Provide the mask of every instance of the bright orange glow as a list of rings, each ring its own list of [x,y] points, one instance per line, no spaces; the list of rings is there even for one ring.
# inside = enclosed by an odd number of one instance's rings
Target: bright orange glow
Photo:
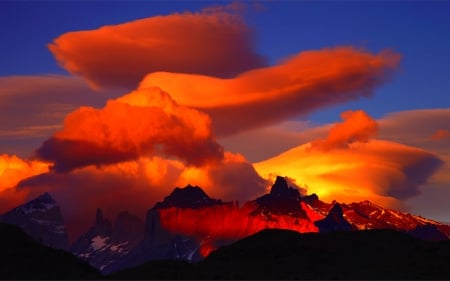
[[[378,133],[378,125],[376,121],[369,116],[362,110],[356,111],[345,111],[340,115],[344,122],[335,124],[330,130],[328,137],[324,140],[316,140],[311,143],[313,149],[329,150],[335,148],[346,148],[350,143],[359,142],[368,142],[370,138]]]
[[[385,207],[396,207],[399,202],[397,198],[403,198],[417,189],[417,183],[424,182],[438,167],[439,162],[433,154],[420,149],[386,141],[372,140],[367,143],[357,143],[350,145],[348,149],[325,151],[312,150],[310,144],[303,145],[287,151],[273,158],[253,164],[255,168],[263,177],[267,177],[271,174],[281,174],[294,178],[299,185],[307,186],[308,193],[316,193],[322,200],[330,202],[334,200],[347,203],[368,200]],[[408,172],[413,169],[415,173]]]
[[[88,165],[102,165],[122,162],[139,158],[141,156],[161,156],[176,157],[184,161],[188,165],[200,166],[213,162],[220,161],[223,157],[223,149],[215,140],[210,128],[210,120],[207,115],[196,110],[177,105],[168,94],[157,88],[149,88],[136,91],[115,100],[109,100],[104,108],[81,107],[67,116],[64,122],[64,128],[55,133],[54,137],[46,141],[37,151],[37,155],[42,159],[56,162],[54,167],[57,172],[65,172]]]
[[[4,155],[0,155],[0,214],[9,210],[25,202],[29,194],[29,190],[19,189],[21,190],[15,188],[19,182],[29,177],[45,173],[49,171],[49,163],[46,163],[38,161],[30,161],[21,159],[14,155],[2,154]]]
[[[385,51],[376,55],[350,47],[339,47],[312,51],[302,52],[288,59],[280,65],[257,69],[243,73],[232,79],[223,79],[206,76],[179,73],[157,72],[147,75],[138,87],[143,88],[156,86],[170,93],[174,100],[183,105],[201,109],[210,114],[213,121],[216,132],[220,135],[232,134],[238,131],[265,125],[290,117],[311,112],[317,108],[350,100],[369,94],[372,89],[389,78],[389,72],[395,68],[399,61],[399,55],[389,51]]]
[[[275,157],[254,164],[255,169],[265,178],[269,178],[274,174],[288,176],[295,179],[298,185],[307,187],[309,193],[316,193],[322,200],[330,202],[334,200],[347,203],[368,200],[385,207],[397,208],[401,200],[417,194],[419,185],[425,182],[441,165],[442,161],[431,153],[421,149],[392,142],[377,140],[369,140],[370,136],[376,133],[377,126],[375,122],[362,111],[348,112],[342,115],[344,122],[334,126],[326,139],[314,141],[291,149]]]
[[[292,217],[288,215],[278,215],[272,214],[270,218],[259,215],[250,216],[249,214],[257,208],[256,202],[249,202],[241,208],[234,204],[217,205],[212,207],[206,207],[198,209],[190,209],[170,208],[158,210],[161,223],[164,228],[172,233],[181,234],[197,238],[202,244],[201,251],[204,256],[209,254],[221,240],[237,240],[248,236],[267,228],[288,229],[300,232],[318,232],[318,228],[314,225],[314,221],[323,217],[308,207],[307,213],[313,216],[309,219]],[[306,207],[303,202],[301,207]]]
[[[36,161],[29,161],[21,159],[14,155],[10,155],[4,154],[0,156],[0,192],[6,189],[14,187],[22,180],[31,176],[39,174],[49,172],[49,164],[44,162]]]
[[[170,193],[175,186],[183,187],[190,183],[201,186],[204,191],[213,197],[228,200],[239,200],[243,202],[254,198],[265,192],[265,182],[259,176],[250,164],[241,156],[225,152],[225,156],[222,162],[200,167],[189,167],[180,160],[157,157],[140,157],[135,160],[97,167],[93,165],[73,170],[69,173],[47,173],[35,178],[26,179],[18,188],[10,189],[8,197],[4,193],[0,194],[0,200],[7,200],[9,208],[19,205],[45,192],[50,192],[55,199],[61,206],[65,223],[71,239],[75,238],[91,226],[93,216],[97,208],[101,208],[109,219],[113,219],[122,210],[126,210],[144,219],[147,210]],[[83,201],[83,208],[79,208],[79,203]],[[15,198],[12,204],[8,198]]]
[[[227,77],[264,64],[264,59],[256,53],[253,47],[252,33],[239,14],[233,11],[233,7],[213,7],[194,14],[187,12],[141,19],[121,24],[104,26],[94,30],[71,32],[66,33],[56,38],[49,48],[60,64],[64,68],[72,74],[81,75],[95,87],[114,86],[125,87],[129,89],[135,86],[145,74],[157,71],[166,71],[188,73],[196,73],[223,77]]]

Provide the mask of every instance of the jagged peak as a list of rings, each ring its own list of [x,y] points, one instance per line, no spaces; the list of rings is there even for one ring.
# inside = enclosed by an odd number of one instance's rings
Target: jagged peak
[[[255,200],[259,207],[251,213],[254,215],[258,214],[262,212],[267,212],[277,214],[291,214],[295,216],[305,217],[306,216],[305,212],[300,205],[301,197],[300,193],[297,188],[289,187],[287,179],[285,177],[277,176],[275,182],[272,187],[271,192],[260,197]]]
[[[40,200],[49,202],[56,203],[52,196],[48,192],[44,192],[44,193],[37,197],[35,200]]]
[[[183,208],[196,208],[213,205],[222,204],[221,200],[211,198],[204,192],[202,188],[188,184],[188,185],[183,188],[177,187],[171,192],[169,196],[165,197],[163,201],[156,203],[153,209],[174,207]]]
[[[287,197],[292,197],[290,196],[296,197],[300,197],[300,193],[298,189],[296,188],[290,187],[286,178],[281,176],[277,176],[275,182],[272,186],[270,193],[271,197],[272,196],[280,197],[278,196]]]
[[[343,216],[343,210],[341,204],[337,202],[335,202],[331,208],[328,215],[331,216],[335,215],[339,216]]]
[[[53,198],[48,192],[46,192],[20,206],[12,210],[19,209],[25,214],[28,214],[34,212],[44,212],[54,208],[55,207],[57,207],[56,201]]]
[[[317,194],[315,193],[311,193],[313,194],[303,196],[302,199],[306,200],[307,201],[315,201],[319,200],[319,198]]]
[[[209,198],[209,196],[204,192],[202,188],[188,184],[184,188],[176,187],[175,188],[169,196],[176,196],[179,194],[194,193],[194,191],[197,195],[202,196]]]
[[[270,193],[271,194],[278,194],[285,193],[285,191],[289,189],[289,187],[287,181],[284,177],[278,176],[277,175],[275,182],[272,186]]]

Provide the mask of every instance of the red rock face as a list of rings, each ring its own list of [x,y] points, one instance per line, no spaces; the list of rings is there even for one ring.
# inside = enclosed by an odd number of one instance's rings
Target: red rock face
[[[201,252],[203,256],[207,255],[224,241],[230,241],[237,240],[252,235],[261,230],[271,228],[295,230],[302,233],[307,232],[318,232],[318,227],[314,225],[314,221],[322,216],[309,207],[307,213],[311,215],[311,218],[303,218],[290,215],[274,214],[269,212],[253,213],[259,206],[254,202],[249,202],[241,208],[233,204],[225,204],[206,207],[196,209],[180,208],[175,207],[158,210],[162,227],[171,233],[196,238],[201,244]],[[300,203],[300,207],[305,203]]]

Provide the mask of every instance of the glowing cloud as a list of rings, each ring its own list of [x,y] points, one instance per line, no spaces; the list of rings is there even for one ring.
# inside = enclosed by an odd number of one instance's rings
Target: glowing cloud
[[[274,66],[252,70],[231,79],[222,79],[198,75],[158,72],[147,75],[140,85],[141,89],[156,86],[169,93],[179,104],[201,109],[210,115],[213,121],[215,129],[218,135],[229,135],[242,131],[271,124],[294,116],[307,114],[320,108],[370,95],[375,87],[386,81],[399,62],[400,56],[390,51],[384,51],[375,55],[368,52],[350,47],[338,47],[313,51],[302,52],[286,60],[282,64]]]
[[[49,164],[47,163],[36,161],[29,161],[21,159],[14,155],[8,155],[4,154],[0,156],[0,192],[6,189],[10,188],[15,187],[17,183],[24,179],[38,174],[45,173],[49,171]]]
[[[45,173],[21,181],[17,187],[0,194],[0,198],[9,202],[14,201],[17,205],[46,191],[51,193],[60,205],[71,239],[87,230],[92,221],[88,219],[94,215],[97,208],[102,208],[106,216],[113,218],[122,210],[130,211],[144,219],[146,211],[172,191],[175,186],[183,187],[189,184],[201,186],[209,195],[226,200],[239,200],[243,202],[255,198],[265,192],[266,183],[256,172],[250,163],[238,155],[225,153],[224,161],[212,165],[200,167],[187,167],[182,161],[161,158],[156,156],[151,158],[141,157],[135,160],[100,167],[88,166],[74,170],[69,173]],[[0,213],[14,206],[6,206],[0,206]],[[78,208],[79,204],[83,204],[83,208]]]
[[[14,155],[2,154],[4,155],[0,155],[0,214],[4,211],[8,210],[24,202],[29,192],[24,190],[22,191],[14,189],[20,181],[33,176],[49,172],[49,164],[44,162],[23,160]]]
[[[56,132],[54,136],[45,142],[36,152],[38,158],[55,163],[54,168],[56,172],[66,172],[83,166],[109,164],[122,162],[139,158],[141,156],[155,156],[159,155],[179,158],[189,165],[200,166],[210,162],[219,161],[223,158],[223,149],[215,140],[210,129],[210,120],[208,116],[196,110],[177,105],[168,94],[157,88],[149,88],[136,91],[115,100],[109,100],[104,108],[81,107],[67,116],[64,122],[64,128]]]
[[[239,14],[233,9],[214,7],[195,13],[188,12],[147,18],[121,24],[105,26],[95,30],[71,32],[62,35],[49,44],[49,48],[61,66],[71,73],[82,76],[96,87],[110,86],[131,89],[142,79],[145,74],[157,71],[163,71],[204,74],[220,77],[230,77],[243,71],[264,65],[264,59],[255,53],[252,38],[252,33]]]
[[[368,142],[371,137],[377,134],[378,130],[378,125],[376,121],[369,116],[362,110],[356,111],[348,111],[341,113],[341,118],[345,121],[337,124],[331,128],[329,134],[326,139],[313,141],[311,145],[316,149],[329,150],[335,148],[347,148],[351,143],[358,142]]]
[[[297,184],[307,186],[308,192],[317,194],[326,201],[336,200],[346,202],[369,200],[386,207],[401,207],[401,200],[413,197],[419,193],[419,186],[425,183],[437,170],[443,163],[437,156],[425,150],[388,141],[374,140],[369,140],[369,136],[376,132],[377,124],[361,110],[354,112],[347,112],[342,115],[344,122],[332,127],[327,138],[323,140],[318,140],[296,147],[270,159],[254,164],[256,170],[264,177],[268,177],[272,174],[283,174],[296,179]],[[327,149],[322,149],[324,144]]]

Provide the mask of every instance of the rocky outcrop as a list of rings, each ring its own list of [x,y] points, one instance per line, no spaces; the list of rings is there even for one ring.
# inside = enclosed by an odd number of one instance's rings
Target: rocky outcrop
[[[23,205],[19,206],[0,216],[0,221],[18,226],[29,235],[42,244],[58,249],[68,249],[68,235],[64,223],[60,208],[56,203],[49,193],[45,193]]]

